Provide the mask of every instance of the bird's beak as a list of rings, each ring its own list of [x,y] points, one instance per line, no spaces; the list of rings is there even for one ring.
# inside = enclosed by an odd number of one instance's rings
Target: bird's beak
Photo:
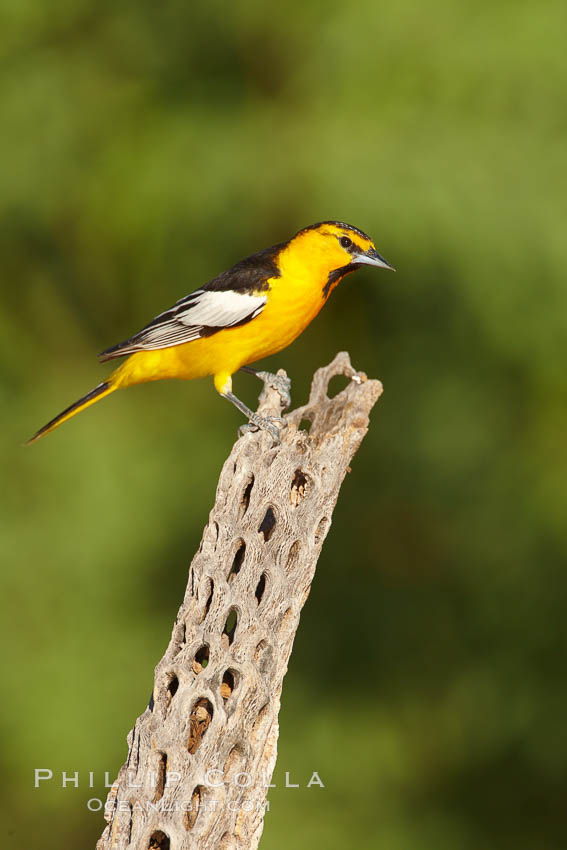
[[[359,263],[381,268],[385,268],[390,270],[395,271],[394,267],[389,264],[373,247],[367,251],[356,255],[352,258],[354,263]]]

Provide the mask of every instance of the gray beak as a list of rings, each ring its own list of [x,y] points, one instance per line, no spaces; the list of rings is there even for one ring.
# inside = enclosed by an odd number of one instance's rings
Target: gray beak
[[[389,264],[376,250],[372,248],[366,252],[353,256],[353,262],[356,263],[365,264],[376,267],[383,268],[395,271],[394,267]]]

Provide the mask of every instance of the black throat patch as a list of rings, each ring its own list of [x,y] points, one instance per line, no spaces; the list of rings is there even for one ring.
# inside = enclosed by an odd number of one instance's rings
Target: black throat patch
[[[340,281],[346,275],[357,270],[361,264],[349,263],[344,266],[331,271],[328,276],[327,280],[322,290],[322,296],[325,301],[328,297],[332,286]]]

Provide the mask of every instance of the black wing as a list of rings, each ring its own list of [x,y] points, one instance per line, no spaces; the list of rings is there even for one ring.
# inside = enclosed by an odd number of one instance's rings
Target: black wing
[[[255,318],[263,309],[266,303],[269,280],[281,275],[275,261],[285,242],[248,257],[210,281],[202,288],[181,299],[171,308],[160,314],[138,333],[132,337],[104,351],[98,355],[102,362],[142,350],[153,350],[181,344],[215,333],[220,330],[241,325]]]

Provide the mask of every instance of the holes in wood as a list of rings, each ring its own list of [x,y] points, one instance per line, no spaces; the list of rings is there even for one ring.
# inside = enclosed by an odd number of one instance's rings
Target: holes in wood
[[[193,671],[198,674],[208,665],[209,661],[209,646],[206,644],[204,644],[196,651],[192,667]]]
[[[208,578],[209,585],[208,586],[207,597],[201,622],[203,622],[206,618],[210,609],[214,593],[214,582],[212,578]]]
[[[133,812],[133,807],[132,802],[128,802],[127,809],[127,814],[128,818],[127,823],[128,824],[127,829],[127,834],[126,839],[127,845],[131,844],[132,839],[133,819],[132,820]]]
[[[176,694],[179,686],[179,681],[177,676],[172,672],[168,677],[168,681],[166,691],[166,708],[168,708]]]
[[[335,375],[329,380],[327,387],[326,394],[329,399],[333,398],[345,389],[351,383],[351,379],[343,375]]]
[[[186,644],[186,623],[181,623],[178,630],[177,637],[178,647],[178,651],[181,651],[182,647]]]
[[[195,704],[189,718],[189,735],[187,744],[187,748],[190,754],[194,754],[198,749],[201,743],[202,739],[210,724],[213,716],[213,707],[209,700],[205,698],[200,698]]]
[[[276,525],[276,517],[273,509],[270,505],[267,510],[265,515],[259,527],[258,532],[263,534],[265,543],[271,538]]]
[[[204,795],[204,787],[198,784],[192,792],[190,804],[184,814],[184,825],[186,830],[189,831],[194,827],[199,813]]]
[[[229,584],[233,581],[240,571],[246,554],[246,545],[243,539],[239,539],[231,568],[227,577],[227,580]]]
[[[287,575],[295,570],[299,563],[301,549],[302,543],[297,539],[291,546],[289,551],[285,568]]]
[[[224,648],[228,648],[233,642],[238,620],[238,615],[236,609],[230,609],[225,624],[221,638],[221,644]]]
[[[256,599],[258,605],[260,605],[266,588],[266,583],[267,575],[264,571],[261,576],[256,587],[255,594]]]
[[[316,545],[322,542],[326,534],[328,526],[328,521],[327,517],[323,517],[319,522],[315,532],[314,540]]]
[[[313,423],[311,419],[303,418],[300,423],[298,430],[303,431],[309,434]]]
[[[158,760],[156,774],[156,779],[155,790],[153,800],[154,803],[161,799],[163,796],[166,783],[167,769],[167,754],[159,751],[158,756]]]
[[[300,469],[296,469],[291,485],[290,498],[290,502],[293,507],[297,507],[306,495],[309,488],[309,481],[308,476]]]
[[[148,850],[170,850],[170,840],[166,833],[161,830],[155,830],[150,837],[148,846]]]
[[[235,688],[235,672],[229,669],[225,671],[220,688],[221,697],[222,697],[224,701],[228,700]]]
[[[246,513],[249,507],[251,495],[255,480],[254,475],[251,475],[249,478],[241,497],[240,501],[239,510],[239,519],[242,519]]]

